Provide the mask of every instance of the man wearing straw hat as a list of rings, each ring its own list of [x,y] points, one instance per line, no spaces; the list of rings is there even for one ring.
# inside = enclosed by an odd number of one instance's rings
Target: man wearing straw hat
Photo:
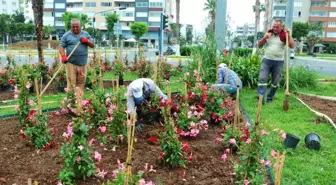
[[[59,49],[60,54],[62,58],[62,63],[66,64],[67,78],[67,87],[68,89],[76,87],[79,87],[83,93],[86,78],[87,71],[86,66],[88,58],[88,46],[92,48],[95,47],[91,37],[87,31],[81,30],[80,23],[79,19],[71,19],[71,30],[67,32],[62,36]],[[75,50],[68,60],[67,58],[74,48]],[[75,48],[79,41],[80,43],[76,49]],[[65,52],[66,49],[66,54]]]
[[[139,78],[130,83],[128,87],[127,96],[127,112],[131,114],[132,113],[134,113],[135,107],[136,106],[140,106],[144,99],[145,100],[149,100],[151,94],[155,93],[158,96],[164,99],[165,100],[167,100],[167,95],[165,95],[155,83],[153,80],[146,78]],[[137,113],[139,113],[138,111],[137,109]]]
[[[233,96],[234,98],[237,91],[237,85],[239,85],[239,90],[242,90],[242,82],[238,75],[232,70],[227,67],[225,63],[220,63],[217,71],[218,75],[217,84],[212,85],[211,89],[220,89],[227,92]]]

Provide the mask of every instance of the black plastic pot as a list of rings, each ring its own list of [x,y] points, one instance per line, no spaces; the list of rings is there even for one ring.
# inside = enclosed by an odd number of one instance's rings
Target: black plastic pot
[[[123,76],[119,76],[119,85],[124,85],[124,81]]]
[[[305,138],[305,143],[306,147],[310,148],[308,149],[319,150],[320,148],[320,138],[317,134],[313,133],[308,134]]]
[[[291,134],[286,133],[288,134],[286,134],[286,139],[284,140],[284,144],[286,148],[291,148],[295,149],[300,140],[299,138]]]

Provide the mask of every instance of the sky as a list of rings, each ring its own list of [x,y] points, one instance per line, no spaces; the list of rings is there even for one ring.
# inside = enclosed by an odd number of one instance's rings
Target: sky
[[[180,9],[180,22],[183,24],[192,24],[197,33],[204,33],[207,21],[206,21],[208,14],[207,12],[203,11],[204,5],[207,0],[181,0]],[[255,17],[252,8],[255,2],[254,0],[227,0],[227,13],[229,13],[231,17],[231,23],[233,30],[238,26],[243,25],[246,23],[255,23]],[[262,30],[263,15],[261,15],[260,25]]]

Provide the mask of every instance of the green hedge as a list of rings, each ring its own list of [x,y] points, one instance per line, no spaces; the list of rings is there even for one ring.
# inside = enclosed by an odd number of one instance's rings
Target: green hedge
[[[243,57],[247,57],[252,55],[252,49],[250,48],[237,48],[234,50],[234,54],[237,56]]]
[[[180,52],[181,56],[190,56],[192,51],[194,47],[190,46],[183,46],[180,48]]]

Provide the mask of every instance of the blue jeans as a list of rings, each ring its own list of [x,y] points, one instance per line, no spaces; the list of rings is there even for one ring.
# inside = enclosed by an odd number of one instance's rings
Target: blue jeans
[[[264,58],[260,67],[259,79],[258,84],[258,89],[257,91],[258,95],[263,95],[261,96],[265,97],[267,89],[267,85],[269,74],[271,74],[272,78],[271,84],[271,88],[269,92],[267,97],[267,101],[272,101],[275,94],[278,88],[279,84],[281,80],[283,65],[284,65],[284,61],[279,61],[267,59]]]
[[[211,89],[215,89],[213,88],[219,89],[224,91],[225,88],[225,91],[231,94],[233,94],[237,92],[237,87],[233,86],[229,84],[215,84],[211,86]],[[241,87],[240,88],[241,90]]]

